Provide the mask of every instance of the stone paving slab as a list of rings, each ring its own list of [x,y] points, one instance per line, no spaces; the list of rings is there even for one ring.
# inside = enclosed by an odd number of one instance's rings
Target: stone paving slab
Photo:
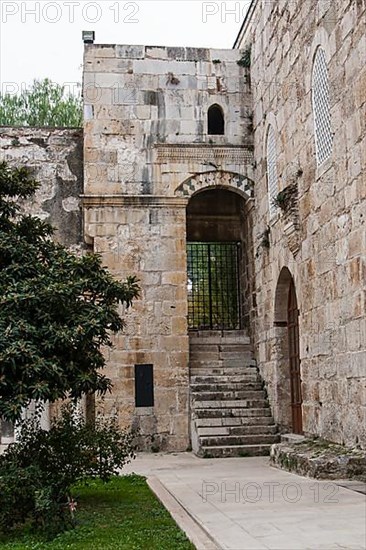
[[[190,541],[198,548],[205,550],[219,550],[219,548],[209,536],[205,530],[196,522],[184,508],[155,476],[149,476],[148,480],[148,484],[150,488],[170,513],[178,525],[187,535]]]
[[[366,483],[364,482],[359,481],[341,480],[337,480],[336,483],[341,487],[343,487],[360,493],[366,495]]]
[[[270,467],[268,457],[220,459],[200,459],[189,453],[172,454],[140,454],[133,463],[124,468],[124,474],[133,472],[150,477],[155,476],[175,499],[216,543],[221,550],[306,550],[366,550],[366,502],[365,495],[341,486],[333,481],[320,481],[306,478]]]

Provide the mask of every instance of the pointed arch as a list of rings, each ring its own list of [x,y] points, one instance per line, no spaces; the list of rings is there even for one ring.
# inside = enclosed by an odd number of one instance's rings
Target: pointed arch
[[[204,189],[218,187],[225,188],[237,193],[247,200],[253,196],[253,182],[245,176],[233,172],[219,171],[209,171],[211,172],[198,173],[191,176],[178,186],[175,191],[175,195],[190,198],[196,193]]]
[[[303,433],[302,405],[303,401],[302,392],[299,328],[299,312],[294,279],[291,273],[287,267],[283,267],[278,278],[275,294],[274,315],[274,324],[276,328],[276,337],[277,341],[275,347],[278,351],[276,361],[277,397],[279,405],[278,418],[281,425],[298,434]]]

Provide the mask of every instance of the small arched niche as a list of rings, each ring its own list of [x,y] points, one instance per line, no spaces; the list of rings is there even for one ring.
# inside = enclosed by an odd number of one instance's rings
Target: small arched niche
[[[274,325],[277,327],[287,327],[288,319],[288,299],[290,287],[293,282],[293,278],[291,273],[287,267],[282,267],[277,283],[275,294],[274,315]]]
[[[225,131],[225,125],[224,114],[222,108],[218,104],[214,104],[209,107],[208,112],[208,135],[224,135]]]

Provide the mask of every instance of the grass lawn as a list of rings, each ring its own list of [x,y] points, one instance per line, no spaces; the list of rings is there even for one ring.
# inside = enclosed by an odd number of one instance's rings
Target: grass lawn
[[[82,550],[112,550],[116,549],[137,550],[194,550],[194,546],[189,542],[185,535],[177,526],[169,514],[150,490],[144,478],[134,475],[122,477],[114,478],[107,484],[97,481],[91,481],[88,486],[77,487],[74,492],[77,502],[77,511],[76,515],[78,524],[76,528],[61,534],[51,542],[46,542],[38,536],[19,532],[5,538],[0,536],[0,550],[64,550],[69,549]]]

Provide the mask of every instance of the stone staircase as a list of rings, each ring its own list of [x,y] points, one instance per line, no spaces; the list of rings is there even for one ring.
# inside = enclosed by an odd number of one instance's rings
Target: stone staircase
[[[249,339],[244,331],[206,331],[190,333],[190,392],[192,448],[196,455],[207,458],[269,455],[271,444],[281,441],[272,416],[265,390],[253,354]]]

